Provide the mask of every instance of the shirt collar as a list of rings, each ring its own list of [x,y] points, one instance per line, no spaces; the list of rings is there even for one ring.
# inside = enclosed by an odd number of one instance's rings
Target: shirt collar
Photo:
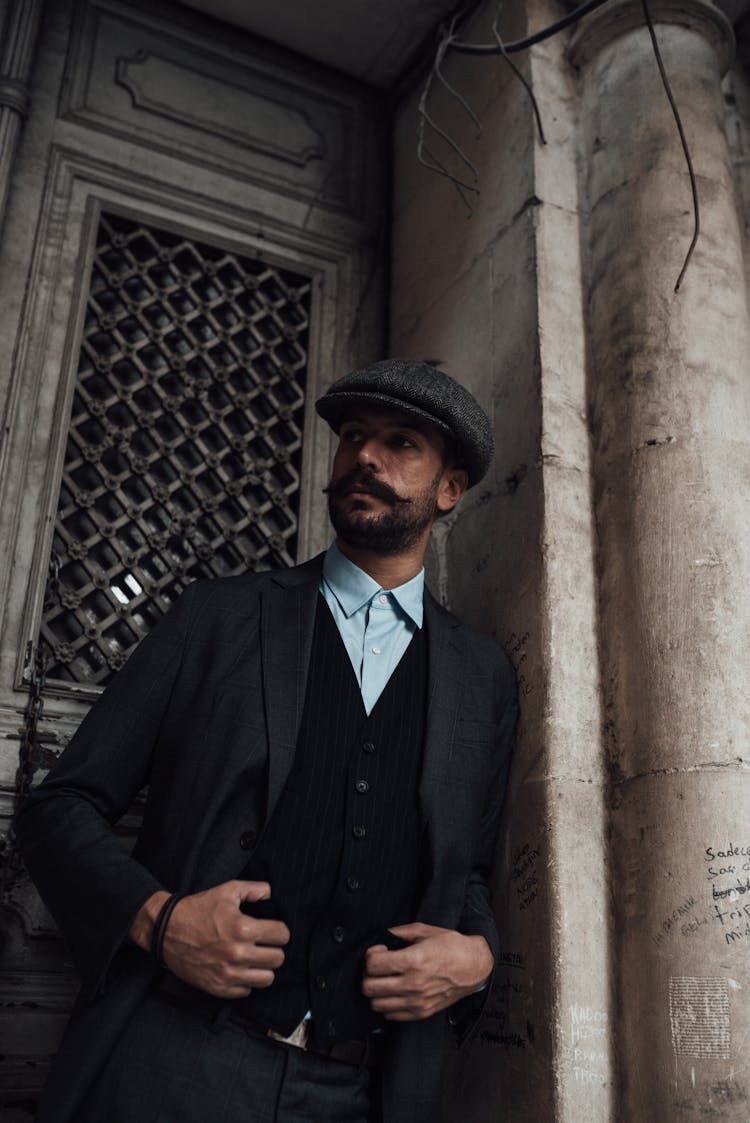
[[[375,580],[344,555],[333,542],[324,557],[323,578],[338,602],[345,615],[348,619],[382,589]],[[409,581],[395,588],[385,591],[390,593],[399,606],[413,621],[421,629],[423,621],[424,567],[418,574]]]

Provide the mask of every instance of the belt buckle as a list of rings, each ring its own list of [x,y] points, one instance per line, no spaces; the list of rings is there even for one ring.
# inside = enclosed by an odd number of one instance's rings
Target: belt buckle
[[[290,1035],[285,1036],[271,1029],[267,1030],[267,1036],[272,1039],[283,1044],[294,1046],[305,1051],[308,1049],[308,1045],[310,1034],[310,1020],[304,1017],[301,1022],[297,1025]]]

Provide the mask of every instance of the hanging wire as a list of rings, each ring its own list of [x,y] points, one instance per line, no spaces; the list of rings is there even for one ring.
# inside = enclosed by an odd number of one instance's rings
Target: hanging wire
[[[641,0],[646,24],[649,32],[654,53],[666,95],[668,99],[676,124],[680,138],[689,174],[692,194],[694,221],[694,227],[693,236],[674,288],[675,294],[679,291],[698,239],[700,232],[700,213],[696,179],[690,153],[681,119],[663,63],[649,7],[648,0]]]
[[[453,18],[439,45],[434,62],[418,104],[417,155],[419,162],[429,169],[447,178],[454,186],[469,212],[473,214],[473,208],[466,193],[479,194],[478,182],[479,174],[477,167],[466,154],[460,144],[441,128],[430,114],[428,106],[433,83],[437,79],[451,96],[455,98],[474,122],[479,136],[481,132],[481,124],[476,115],[463,97],[447,80],[442,71],[442,63],[445,55],[455,39],[454,29],[457,17]],[[428,127],[446,143],[470,172],[474,182],[468,182],[451,172],[428,145],[426,137]]]
[[[479,171],[459,144],[434,120],[429,111],[429,99],[435,78],[460,103],[481,134],[481,124],[466,100],[448,81],[442,71],[442,64],[449,49],[460,53],[484,55],[500,54],[524,86],[532,103],[541,142],[546,143],[538,104],[530,84],[508,56],[514,52],[526,49],[556,34],[605,4],[609,0],[586,0],[562,18],[523,39],[505,43],[498,32],[503,0],[499,1],[492,27],[494,44],[467,43],[458,38],[454,30],[462,15],[454,16],[438,47],[434,64],[418,103],[418,159],[425,167],[442,175],[452,182],[469,211],[473,214],[473,208],[465,192],[479,194]],[[679,291],[700,234],[700,212],[696,178],[682,122],[663,63],[650,11],[648,0],[641,0],[646,24],[661,78],[675,121],[684,153],[691,185],[694,220],[693,236],[674,288],[675,294]],[[474,182],[469,183],[452,173],[428,146],[425,135],[428,128],[444,141],[471,173]]]
[[[444,87],[460,104],[475,124],[477,137],[481,136],[482,130],[481,122],[461,93],[445,78],[442,69],[442,64],[448,49],[456,42],[455,29],[456,21],[458,17],[454,17],[447,32],[440,45],[437,52],[434,67],[434,73]]]
[[[499,50],[508,66],[522,84],[530,98],[535,116],[541,143],[546,146],[546,141],[543,128],[541,116],[537,101],[530,84],[520,70],[509,56],[507,49],[500,35],[499,28],[499,22],[502,12],[503,0],[500,0],[491,29]]]
[[[454,186],[471,215],[474,209],[467,194],[479,195],[479,171],[458,142],[439,126],[429,112],[429,101],[435,79],[459,102],[481,132],[481,123],[463,96],[446,79],[442,70],[442,63],[449,49],[471,54],[501,54],[524,86],[532,102],[541,142],[546,143],[539,108],[529,83],[508,56],[512,53],[525,49],[553,35],[602,5],[609,0],[587,0],[558,21],[523,39],[505,44],[500,36],[498,25],[502,0],[491,30],[496,41],[492,44],[475,44],[462,42],[455,34],[456,24],[461,20],[462,12],[454,16],[438,47],[434,63],[418,103],[417,158],[422,165],[448,179]],[[428,128],[444,141],[469,171],[474,181],[470,183],[450,171],[428,144],[427,139]]]
[[[554,35],[604,4],[609,0],[586,0],[568,14],[557,21],[523,39],[504,44],[504,50],[500,49],[497,44],[479,44],[464,42],[457,38],[451,48],[461,53],[474,54],[489,54],[504,53],[511,54],[528,48]]]

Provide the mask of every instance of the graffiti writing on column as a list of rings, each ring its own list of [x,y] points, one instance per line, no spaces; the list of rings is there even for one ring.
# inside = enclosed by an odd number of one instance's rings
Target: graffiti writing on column
[[[540,853],[539,849],[526,842],[513,852],[513,868],[511,872],[511,879],[517,895],[517,899],[520,911],[526,911],[537,899],[539,888],[538,874],[536,868]]]
[[[501,952],[498,959],[495,981],[483,1017],[479,1040],[482,1045],[498,1048],[508,1052],[520,1052],[534,1045],[534,1024],[530,1021],[531,1008],[531,989],[527,979],[524,954],[516,952]]]
[[[715,845],[706,847],[704,854],[708,880],[711,887],[712,919],[722,933],[725,945],[739,944],[746,946],[750,939],[750,844],[742,845],[732,842],[721,846]]]
[[[528,657],[527,645],[530,639],[530,634],[527,630],[520,636],[515,632],[511,632],[510,636],[506,638],[503,645],[506,651],[513,661],[517,674],[517,688],[519,697],[525,697],[532,693],[533,686],[528,680],[524,666]]]
[[[571,1008],[571,1042],[573,1049],[573,1073],[576,1083],[587,1085],[601,1085],[607,1078],[607,1068],[608,1062],[606,1050],[608,1015],[606,1011],[575,1004]]]
[[[652,941],[658,949],[672,936],[679,931],[684,936],[691,936],[703,925],[708,923],[709,918],[705,915],[701,916],[695,912],[698,903],[695,897],[691,894],[678,903],[662,921],[658,930],[652,936]]]

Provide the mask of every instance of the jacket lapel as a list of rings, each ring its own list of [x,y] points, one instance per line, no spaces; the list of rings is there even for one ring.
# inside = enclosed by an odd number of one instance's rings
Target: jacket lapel
[[[266,819],[270,818],[292,764],[303,710],[322,566],[323,554],[302,566],[275,574],[262,598],[261,613],[261,644],[264,703],[269,742],[268,786]]]
[[[424,820],[429,821],[435,816],[442,778],[450,756],[463,685],[466,639],[458,620],[439,606],[430,594],[425,593],[425,615],[428,631],[428,704],[426,720],[425,745],[420,791],[420,801]]]
[[[455,740],[455,732],[465,676],[466,634],[456,619],[425,594],[425,613],[428,630],[428,661],[429,688],[422,775],[419,793],[424,832],[426,883],[416,918],[427,923],[444,924],[445,900],[450,900],[450,881],[454,858],[459,849],[450,825],[457,821],[454,810],[445,806],[445,800],[452,797],[446,774]]]

